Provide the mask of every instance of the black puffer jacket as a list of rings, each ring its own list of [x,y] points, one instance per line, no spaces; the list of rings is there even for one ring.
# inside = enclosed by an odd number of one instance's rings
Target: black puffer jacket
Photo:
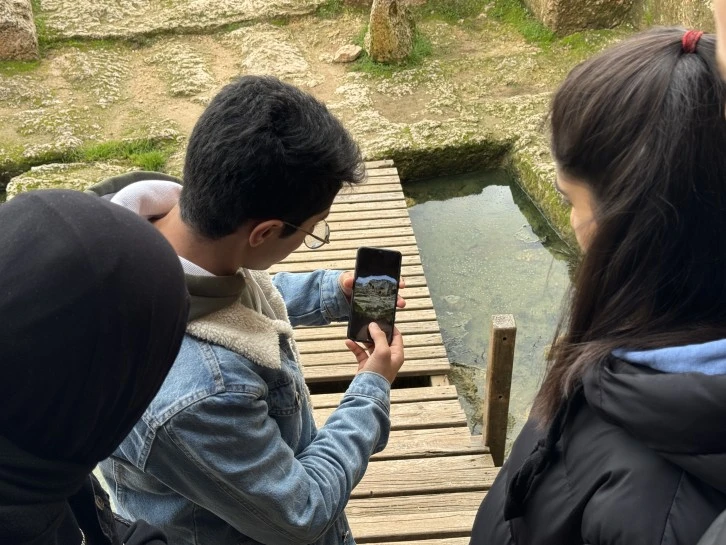
[[[721,545],[726,544],[726,512],[721,514],[698,543],[698,545]]]
[[[478,545],[611,545],[696,545],[713,521],[726,507],[726,376],[709,376],[698,374],[663,374],[613,358],[608,364],[588,372],[581,386],[561,408],[550,430],[540,431],[534,422],[528,422],[513,446],[512,453],[479,509],[470,543]]]

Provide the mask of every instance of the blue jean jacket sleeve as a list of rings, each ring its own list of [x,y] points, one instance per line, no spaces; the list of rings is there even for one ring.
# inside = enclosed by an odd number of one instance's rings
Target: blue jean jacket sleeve
[[[385,447],[389,431],[389,383],[376,373],[361,373],[353,380],[340,405],[306,448],[296,455],[282,439],[277,424],[269,415],[262,381],[253,382],[254,373],[250,373],[250,381],[242,391],[228,392],[204,398],[173,417],[159,430],[146,465],[146,472],[155,476],[179,493],[223,519],[240,532],[262,543],[295,544],[315,542],[332,526],[343,511],[353,488],[364,475],[370,456]]]
[[[292,326],[301,326],[326,325],[333,321],[344,321],[349,318],[350,304],[339,285],[338,280],[343,271],[320,270],[312,273],[277,273],[272,280],[284,299]]]

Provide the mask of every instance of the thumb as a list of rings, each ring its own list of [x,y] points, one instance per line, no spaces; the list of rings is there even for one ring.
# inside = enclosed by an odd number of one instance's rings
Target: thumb
[[[388,347],[387,337],[384,331],[380,328],[376,322],[371,322],[369,325],[369,333],[371,338],[374,343],[376,350],[380,346]]]

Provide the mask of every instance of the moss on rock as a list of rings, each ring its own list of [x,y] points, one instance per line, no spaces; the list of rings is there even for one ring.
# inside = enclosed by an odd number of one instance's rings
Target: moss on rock
[[[449,175],[480,170],[501,167],[511,148],[511,142],[493,140],[483,137],[460,143],[438,144],[434,142],[411,148],[392,148],[383,152],[378,156],[371,157],[371,159],[379,159],[388,158],[393,159],[403,182],[443,175]]]
[[[528,154],[516,153],[511,156],[508,166],[514,173],[517,182],[531,199],[542,213],[548,220],[560,237],[572,248],[577,248],[577,243],[569,222],[570,210],[563,202],[561,197],[554,187],[554,167],[548,168]]]
[[[6,147],[0,147],[0,190],[4,189],[10,180],[37,166],[55,163],[88,163],[99,161],[121,160],[130,165],[148,168],[148,161],[155,159],[147,154],[160,153],[165,161],[181,143],[178,131],[168,128],[153,132],[153,127],[149,127],[145,137],[134,137],[116,141],[85,143],[78,139],[70,141],[59,140],[49,144],[27,145],[17,145]],[[19,188],[16,192],[23,191]]]

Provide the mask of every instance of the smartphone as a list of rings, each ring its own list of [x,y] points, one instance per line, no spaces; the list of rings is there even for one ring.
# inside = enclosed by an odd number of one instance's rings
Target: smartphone
[[[391,344],[395,319],[396,307],[401,270],[402,256],[398,251],[366,247],[360,247],[357,252],[354,283],[351,304],[351,315],[348,327],[348,338],[357,341],[368,343],[372,342],[368,329],[370,323],[375,322],[386,334],[389,345]]]

